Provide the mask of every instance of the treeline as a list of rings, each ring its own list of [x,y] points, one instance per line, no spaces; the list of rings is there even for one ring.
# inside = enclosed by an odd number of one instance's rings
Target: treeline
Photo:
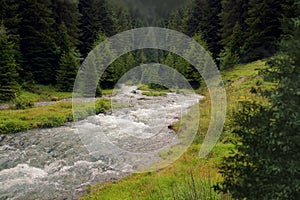
[[[286,0],[282,1],[278,0],[194,0],[189,6],[174,11],[167,24],[168,28],[174,29],[182,32],[192,37],[204,38],[203,39],[216,62],[220,68],[227,68],[239,63],[245,63],[272,56],[278,51],[280,38],[285,35],[282,30],[281,25],[285,18],[295,17],[295,6],[293,6],[294,0]]]
[[[0,71],[1,81],[1,100],[10,100],[16,96],[21,85],[36,83],[41,84],[50,84],[57,85],[61,91],[72,91],[74,81],[80,63],[92,48],[97,41],[123,31],[134,27],[129,16],[128,12],[125,8],[108,6],[107,1],[103,0],[26,0],[22,1],[12,0],[1,0],[0,16],[1,24],[0,32],[1,36],[0,40],[1,46],[1,67]]]
[[[282,20],[287,17],[293,17],[294,12],[292,4],[296,0],[265,0],[261,1],[255,0],[195,0],[188,4],[174,10],[167,16],[162,10],[163,6],[157,1],[153,1],[150,7],[155,10],[155,17],[151,17],[150,22],[148,17],[143,16],[143,11],[139,10],[142,5],[137,3],[132,9],[127,9],[125,4],[119,3],[110,4],[108,0],[26,0],[22,1],[12,0],[0,0],[1,38],[0,37],[1,49],[0,88],[2,95],[1,100],[9,100],[16,96],[20,87],[35,83],[56,85],[60,91],[72,91],[77,70],[81,62],[94,47],[106,38],[123,31],[138,27],[149,26],[157,26],[170,28],[184,33],[192,37],[209,51],[217,64],[221,68],[228,68],[239,62],[247,62],[271,56],[278,51],[278,40],[284,35],[281,29]],[[195,87],[199,86],[200,76],[191,65],[181,58],[173,54],[157,50],[142,50],[125,54],[110,66],[99,83],[102,88],[111,88],[126,71],[142,63],[159,62],[173,67],[181,72]],[[145,4],[146,8],[150,8],[148,4]]]

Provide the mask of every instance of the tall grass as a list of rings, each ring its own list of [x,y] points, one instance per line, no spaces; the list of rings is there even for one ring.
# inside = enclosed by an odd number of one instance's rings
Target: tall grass
[[[161,188],[159,192],[160,196],[158,197],[153,197],[151,194],[151,199],[156,200],[230,200],[231,198],[230,196],[226,196],[222,194],[218,193],[214,191],[213,186],[216,183],[211,179],[209,170],[206,177],[200,176],[202,177],[196,176],[195,176],[194,172],[191,170],[188,177],[185,177],[183,181],[181,182],[176,183],[166,191]],[[171,193],[171,195],[166,195],[167,193]]]

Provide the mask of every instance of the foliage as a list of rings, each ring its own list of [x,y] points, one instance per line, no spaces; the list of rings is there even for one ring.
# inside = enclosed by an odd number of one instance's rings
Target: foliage
[[[220,65],[222,70],[226,69],[231,68],[237,64],[239,63],[239,57],[237,53],[232,52],[229,48],[225,48],[220,54],[220,58],[221,60]]]
[[[57,86],[59,90],[65,92],[69,92],[73,90],[73,88],[77,72],[78,69],[80,64],[79,59],[80,58],[79,54],[74,47],[71,42],[71,38],[68,35],[66,27],[63,21],[61,25],[59,28],[61,38],[63,38],[61,43],[62,53],[59,63],[59,68],[57,72]]]
[[[17,97],[13,102],[12,108],[19,110],[25,109],[28,108],[32,108],[34,106],[34,102],[30,101],[30,99],[23,98]]]
[[[7,101],[15,98],[17,95],[19,91],[19,85],[16,80],[18,76],[17,70],[17,63],[16,65],[14,46],[6,32],[5,26],[1,25],[0,28],[0,100],[5,101]]]
[[[248,7],[248,13],[247,17],[245,21],[247,26],[245,33],[246,37],[244,47],[244,51],[243,60],[247,62],[256,60],[271,56],[275,54],[278,50],[278,45],[277,43],[279,38],[282,33],[281,29],[282,7],[283,1],[277,0],[262,0],[249,0]]]
[[[207,45],[209,51],[211,52],[213,57],[217,64],[219,64],[218,58],[221,48],[219,44],[220,38],[219,34],[220,28],[220,20],[219,15],[221,12],[221,0],[195,0],[190,7],[191,11],[188,17],[186,31],[187,34],[192,37],[196,35],[197,33],[202,32],[204,41]]]
[[[300,101],[299,83],[300,77],[299,43],[300,39],[298,20],[296,20],[295,25],[289,39],[282,42],[282,53],[269,60],[268,64],[269,68],[265,72],[267,78],[276,82],[277,86],[275,90],[263,93],[264,96],[269,100],[269,104],[262,106],[254,102],[246,102],[242,103],[240,110],[236,112],[233,125],[232,123],[233,132],[238,139],[234,153],[228,157],[224,158],[220,171],[224,178],[220,185],[215,188],[225,193],[230,192],[234,198],[241,199],[298,199],[300,192],[299,169],[299,136],[300,126],[299,122],[300,116],[300,112],[298,104]]]
[[[23,61],[22,54],[20,48],[20,40],[19,29],[21,20],[21,16],[19,14],[20,6],[18,2],[20,2],[17,0],[1,0],[0,3],[1,4],[0,11],[0,23],[4,25],[8,31],[8,32],[10,39],[14,45],[15,57],[15,58],[17,65],[17,71],[19,75],[23,75],[24,72],[22,71],[21,66]],[[23,81],[19,76],[19,82],[23,82]]]
[[[107,5],[107,0],[79,0],[79,10],[81,14],[80,27],[82,33],[80,38],[81,44],[79,49],[84,58],[92,49],[93,44],[96,42],[98,32],[101,31],[107,36],[111,36],[115,34],[116,28],[116,22],[113,14],[111,10]]]
[[[77,47],[80,43],[79,39],[80,33],[79,25],[80,15],[78,7],[78,0],[74,0],[64,1],[58,0],[60,1],[52,1],[53,19],[54,17],[55,22],[54,26],[57,33],[55,37],[57,45],[61,48],[64,48],[61,46],[63,42],[64,44],[64,37],[61,36],[61,27],[60,27],[63,23],[66,27],[66,32],[65,34],[69,37],[73,47]]]
[[[22,8],[23,12],[21,14],[22,20],[20,26],[21,50],[24,56],[25,61],[24,65],[27,66],[23,69],[33,73],[35,81],[42,84],[49,84],[55,82],[56,67],[55,63],[57,54],[57,48],[55,42],[55,33],[53,29],[54,22],[55,22],[52,16],[53,14],[51,7],[51,0],[30,0],[26,1],[21,1],[20,4]]]

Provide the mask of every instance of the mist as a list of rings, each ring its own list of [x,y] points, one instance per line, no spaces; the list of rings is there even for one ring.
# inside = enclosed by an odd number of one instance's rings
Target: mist
[[[142,19],[147,21],[149,25],[153,24],[156,20],[165,19],[174,10],[184,6],[188,3],[192,1],[193,0],[140,0],[112,0],[109,2],[113,3],[127,7],[134,15],[136,17],[141,17]]]

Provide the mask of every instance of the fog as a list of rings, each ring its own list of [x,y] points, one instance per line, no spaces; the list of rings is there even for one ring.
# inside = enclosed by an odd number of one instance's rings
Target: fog
[[[165,18],[170,14],[173,10],[183,6],[192,1],[190,0],[138,0],[111,0],[110,2],[127,7],[134,15],[142,18],[148,22],[151,25],[155,20]]]

